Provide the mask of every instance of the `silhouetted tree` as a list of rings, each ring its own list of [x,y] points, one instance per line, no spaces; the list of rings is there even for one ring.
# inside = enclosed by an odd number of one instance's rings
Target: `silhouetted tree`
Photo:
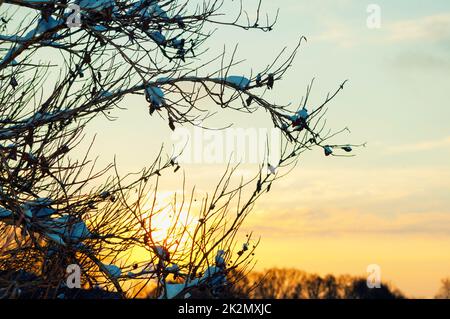
[[[325,128],[325,115],[329,102],[343,89],[344,83],[311,110],[309,103],[312,83],[308,87],[299,107],[272,103],[266,97],[268,89],[273,89],[290,67],[304,38],[288,55],[279,54],[264,70],[243,76],[235,51],[229,56],[224,52],[215,58],[206,61],[204,46],[216,26],[230,26],[247,30],[271,31],[277,19],[262,21],[261,2],[257,3],[254,15],[247,15],[242,5],[237,7],[238,18],[227,21],[222,10],[224,4],[232,1],[128,0],[104,1],[86,0],[73,2],[50,0],[3,0],[0,9],[0,208],[0,269],[9,274],[0,279],[0,297],[21,297],[34,289],[40,298],[69,297],[60,293],[65,287],[67,265],[76,264],[81,267],[83,287],[109,289],[124,297],[136,297],[148,281],[156,284],[153,297],[176,298],[192,296],[199,289],[207,289],[207,296],[216,296],[227,283],[227,274],[233,270],[245,274],[253,265],[252,257],[258,242],[250,234],[244,242],[237,242],[237,232],[259,197],[269,191],[272,183],[293,168],[303,153],[316,147],[327,155],[344,155],[353,150],[350,144],[331,144],[330,140],[343,130],[334,133]],[[225,109],[248,113],[264,110],[273,124],[284,135],[279,163],[262,163],[254,177],[234,185],[230,183],[237,167],[228,167],[211,194],[205,195],[196,207],[193,193],[174,194],[168,210],[157,204],[159,179],[164,175],[178,172],[177,154],[167,154],[162,150],[148,166],[134,174],[119,174],[115,161],[103,169],[97,169],[90,155],[95,149],[92,144],[86,155],[79,152],[85,129],[94,118],[103,117],[113,121],[112,112],[126,96],[140,95],[152,119],[161,118],[172,130],[181,125],[194,125]],[[155,217],[161,214],[173,215],[173,223],[164,240],[156,240],[153,235]],[[147,252],[147,260],[135,264],[129,257],[136,248]],[[37,276],[28,281],[15,281],[17,271]],[[76,14],[80,19],[80,25],[72,26]],[[189,218],[179,224],[185,209]],[[211,108],[200,108],[199,102],[206,102]],[[81,12],[73,12],[74,3]]]
[[[233,290],[240,295],[245,291],[248,298],[265,299],[367,299],[393,299],[404,298],[401,292],[383,283],[380,288],[368,289],[366,279],[345,275],[337,277],[330,275],[323,277],[316,274],[311,274],[295,269],[280,269],[276,268],[261,272],[253,272],[247,275],[247,280],[242,280]]]
[[[400,292],[396,290],[392,290],[388,285],[382,283],[379,288],[368,288],[366,279],[355,279],[352,283],[350,292],[345,298],[356,299],[400,299],[404,298]]]
[[[441,284],[442,284],[438,292],[435,297],[437,299],[450,299],[450,278],[446,278],[441,280]]]

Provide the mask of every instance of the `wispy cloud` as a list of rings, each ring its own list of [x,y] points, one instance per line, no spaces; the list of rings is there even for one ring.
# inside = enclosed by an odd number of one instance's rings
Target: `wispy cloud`
[[[362,39],[360,34],[358,34],[352,26],[346,22],[337,20],[331,21],[329,18],[324,26],[324,31],[315,36],[311,37],[314,41],[326,42],[335,44],[340,47],[349,49],[360,43]]]
[[[292,237],[317,236],[334,237],[343,235],[364,236],[378,235],[411,236],[417,235],[437,237],[450,235],[450,213],[446,212],[435,212],[402,214],[389,217],[352,210],[341,210],[330,207],[326,213],[310,211],[296,211],[289,214],[280,214],[284,217],[269,223],[261,221],[249,224],[249,229],[258,233],[262,233],[266,236],[279,237]]]
[[[410,19],[383,21],[380,29],[369,29],[364,24],[364,19],[344,19],[336,17],[331,17],[320,23],[320,32],[310,38],[315,41],[331,44],[341,49],[352,50],[356,47],[364,46],[382,48],[387,53],[392,52],[393,56],[389,59],[394,67],[409,70],[413,69],[430,70],[449,73],[450,67],[450,12],[447,12]]]
[[[450,40],[450,12],[409,19],[388,21],[383,20],[382,27],[374,30],[367,28],[364,23],[364,19],[357,19],[347,20],[336,17],[329,17],[326,21],[321,23],[321,32],[314,38],[320,41],[330,42],[346,48],[350,48],[356,45],[368,44],[375,45],[385,45],[403,43],[419,44],[420,42],[447,45]],[[450,44],[445,48],[450,49]]]
[[[432,237],[450,235],[450,208],[447,191],[450,186],[450,170],[434,167],[420,168],[416,167],[408,169],[398,169],[378,168],[371,170],[346,169],[345,173],[339,170],[313,171],[303,172],[300,178],[286,177],[286,188],[272,190],[280,194],[289,194],[289,196],[273,196],[269,199],[262,199],[257,212],[250,216],[247,226],[264,236],[291,237],[313,236],[362,235],[383,235],[411,236],[420,235]],[[425,144],[414,147],[427,149],[436,145]]]
[[[445,148],[445,149],[450,150],[450,136],[439,139],[430,140],[414,143],[404,144],[395,146],[391,146],[387,148],[387,152],[392,154],[393,153],[397,153],[420,152],[433,150]]]
[[[398,21],[387,25],[387,39],[392,42],[405,41],[411,41],[416,42],[420,41],[431,42],[438,42],[450,40],[450,13],[442,13],[440,14],[432,15],[413,19]]]

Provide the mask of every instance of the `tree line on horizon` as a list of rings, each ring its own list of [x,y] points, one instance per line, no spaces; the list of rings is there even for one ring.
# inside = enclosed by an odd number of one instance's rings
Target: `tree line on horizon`
[[[341,275],[337,276],[332,274],[322,276],[297,269],[289,268],[272,268],[262,271],[254,271],[250,273],[236,284],[230,291],[229,296],[233,298],[268,299],[404,299],[408,298],[405,294],[392,284],[385,282],[381,282],[381,287],[372,289],[367,286],[367,280],[364,276]],[[440,288],[434,298],[437,299],[450,299],[450,277],[442,279]]]
[[[338,276],[330,274],[322,276],[297,269],[289,268],[273,268],[263,271],[258,271],[252,272],[233,287],[232,295],[238,298],[265,299],[403,299],[407,297],[398,289],[389,283],[382,282],[380,288],[369,288],[367,284],[367,279],[361,276],[343,275]]]

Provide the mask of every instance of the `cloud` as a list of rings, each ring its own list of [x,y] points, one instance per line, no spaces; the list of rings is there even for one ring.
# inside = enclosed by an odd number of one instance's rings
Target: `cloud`
[[[401,169],[380,168],[371,169],[352,169],[344,171],[337,169],[328,169],[324,171],[305,171],[298,177],[286,176],[285,190],[276,188],[272,191],[285,196],[273,196],[269,199],[262,199],[246,224],[246,229],[253,230],[264,237],[284,237],[299,238],[305,236],[315,236],[334,237],[342,235],[368,236],[379,235],[446,237],[450,236],[450,203],[448,197],[448,190],[450,186],[450,170],[436,167]],[[433,146],[425,143],[416,147],[425,149]]]
[[[435,42],[450,41],[450,13],[442,13],[439,14],[422,17],[414,19],[404,20],[388,24],[387,29],[387,40],[394,42],[404,41],[421,42]]]
[[[392,154],[399,153],[419,152],[428,151],[445,148],[450,150],[450,136],[439,139],[431,140],[418,142],[416,143],[404,144],[395,146],[391,146],[387,148],[387,152]]]
[[[450,12],[415,18],[395,21],[386,21],[382,20],[382,28],[374,30],[367,28],[362,19],[344,19],[337,17],[330,17],[320,24],[320,28],[322,31],[313,38],[317,40],[332,43],[345,48],[351,48],[357,45],[381,45],[383,46],[395,44],[412,44],[416,46],[422,43],[425,45],[434,44],[440,45],[445,51],[450,51]]]
[[[281,214],[282,218],[270,221],[269,223],[262,220],[250,223],[245,227],[259,234],[271,237],[298,237],[309,236],[332,237],[347,235],[381,236],[385,235],[404,236],[414,236],[418,235],[436,237],[448,237],[450,233],[450,212],[437,212],[400,214],[388,217],[354,210],[344,210],[329,208],[326,214],[317,210],[317,215],[312,211],[307,212],[297,211],[287,214]],[[278,213],[274,212],[270,213],[274,215]]]
[[[446,72],[450,71],[450,59],[449,55],[450,51],[450,13],[442,13],[418,18],[414,19],[404,20],[388,24],[385,39],[388,43],[402,44],[404,45],[411,44],[415,47],[403,51],[393,60],[395,66],[405,69],[415,69],[436,70]]]
[[[335,20],[333,21],[327,20],[324,31],[315,36],[312,36],[311,39],[315,41],[327,42],[335,44],[343,48],[352,48],[361,41],[361,36],[348,24],[342,21]]]

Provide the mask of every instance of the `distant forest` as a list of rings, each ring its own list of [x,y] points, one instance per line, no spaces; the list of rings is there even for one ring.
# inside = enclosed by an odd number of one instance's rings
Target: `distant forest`
[[[401,291],[390,284],[386,283],[382,283],[380,288],[370,288],[368,287],[366,278],[354,276],[346,275],[335,276],[330,274],[322,277],[316,274],[309,273],[295,269],[283,269],[273,268],[263,272],[253,272],[243,279],[238,282],[233,289],[233,294],[238,298],[273,299],[404,299],[405,297]]]
[[[234,286],[230,296],[237,298],[268,299],[379,299],[403,299],[408,298],[399,289],[389,283],[382,283],[380,288],[369,288],[365,277],[346,275],[335,276],[330,274],[321,276],[296,269],[285,269],[273,268],[263,272],[252,272]],[[435,297],[437,299],[450,299],[450,278],[446,278],[441,281],[441,286]]]

